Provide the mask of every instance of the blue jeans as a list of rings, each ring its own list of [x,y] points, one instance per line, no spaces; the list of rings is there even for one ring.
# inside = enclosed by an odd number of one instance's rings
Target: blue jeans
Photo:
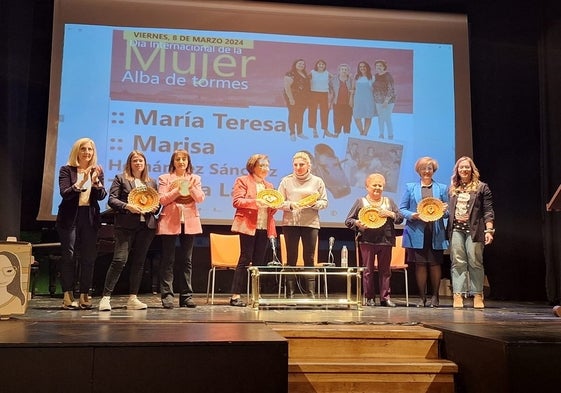
[[[483,258],[484,242],[473,242],[470,234],[462,231],[453,230],[451,242],[451,273],[453,293],[464,293],[468,292],[467,284],[468,272],[469,276],[470,286],[469,291],[474,294],[483,294],[484,275]]]

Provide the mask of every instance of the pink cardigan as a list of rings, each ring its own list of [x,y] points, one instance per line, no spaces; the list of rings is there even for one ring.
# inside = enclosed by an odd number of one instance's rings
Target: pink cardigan
[[[158,191],[160,198],[160,203],[163,207],[158,222],[157,234],[162,235],[176,235],[181,233],[181,206],[183,206],[184,226],[184,230],[186,234],[197,234],[202,233],[202,228],[198,209],[196,204],[204,201],[205,195],[202,189],[200,176],[193,174],[186,175],[186,179],[195,178],[194,186],[190,190],[190,194],[193,200],[185,205],[178,205],[175,200],[180,196],[179,191],[179,187],[170,188],[174,180],[180,177],[174,173],[159,175],[158,184]]]
[[[251,175],[247,175],[238,177],[235,182],[232,191],[233,206],[236,210],[233,223],[231,229],[232,231],[249,235],[255,235],[257,224],[258,208],[255,200],[257,195],[257,188],[255,178]],[[277,237],[274,216],[276,209],[267,208],[267,231],[268,237]],[[265,189],[273,189],[272,183],[264,181]]]

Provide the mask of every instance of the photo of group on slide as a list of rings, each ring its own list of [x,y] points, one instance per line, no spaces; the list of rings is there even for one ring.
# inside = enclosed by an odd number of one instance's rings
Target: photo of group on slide
[[[310,137],[304,133],[304,115],[307,109],[307,126],[311,130],[313,138],[319,138],[317,116],[319,111],[322,137],[332,137],[337,138],[341,133],[350,134],[351,130],[351,123],[353,119],[360,136],[368,136],[374,116],[378,118],[378,138],[383,140],[386,136],[390,140],[394,139],[392,118],[392,114],[396,99],[396,90],[393,77],[388,70],[388,63],[384,60],[376,60],[374,74],[370,65],[367,61],[360,61],[357,66],[356,73],[352,75],[349,64],[342,63],[337,66],[337,73],[333,74],[328,71],[326,61],[320,59],[316,61],[312,70],[308,72],[306,66],[306,61],[300,57],[293,62],[290,69],[284,76],[283,87],[283,94],[288,110],[288,126],[290,133],[290,138],[293,142],[297,138],[306,139]],[[329,130],[328,122],[330,110],[332,114],[333,132]]]
[[[388,66],[385,60],[376,60],[374,74],[368,62],[360,61],[353,76],[349,64],[342,63],[337,66],[337,74],[331,74],[327,69],[327,62],[321,59],[316,61],[312,70],[307,72],[305,59],[299,58],[292,63],[291,68],[285,75],[283,95],[288,109],[288,125],[291,140],[315,138],[338,138],[341,134],[350,135],[353,118],[360,137],[368,137],[374,116],[378,118],[379,139],[384,140],[387,133],[388,140],[393,140],[392,112],[396,99],[396,91],[392,75],[387,71]],[[383,172],[388,182],[387,190],[396,193],[403,146],[399,144],[377,143],[369,139],[355,139],[349,138],[344,159],[338,158],[332,147],[324,143],[316,144],[312,155],[315,159],[315,172],[325,180],[327,187],[335,199],[350,195],[350,186],[361,186],[367,174],[375,172]],[[307,110],[307,125],[312,135],[305,135],[305,116]],[[333,132],[330,132],[328,122],[331,111]],[[321,135],[318,131],[318,111],[320,120]]]

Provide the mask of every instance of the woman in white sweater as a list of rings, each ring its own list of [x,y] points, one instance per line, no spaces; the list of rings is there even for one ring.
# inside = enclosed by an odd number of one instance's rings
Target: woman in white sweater
[[[294,267],[297,261],[299,240],[302,240],[303,257],[305,266],[314,266],[314,256],[320,225],[319,210],[327,208],[328,202],[325,184],[321,178],[311,173],[311,159],[308,153],[300,151],[293,156],[293,173],[284,177],[281,181],[278,190],[284,197],[285,201],[282,207],[283,212],[282,225],[287,248],[287,264]],[[289,297],[293,297],[294,291],[294,276],[288,274],[287,279],[288,293]],[[308,282],[308,295],[313,298],[315,290],[315,281],[311,276]]]

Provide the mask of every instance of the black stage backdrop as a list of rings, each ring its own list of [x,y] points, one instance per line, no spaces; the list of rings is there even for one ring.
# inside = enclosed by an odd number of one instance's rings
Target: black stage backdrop
[[[560,126],[561,58],[561,6],[555,1],[532,2],[513,0],[498,0],[490,2],[462,0],[382,0],[344,1],[327,0],[323,1],[283,1],[289,3],[455,13],[467,14],[469,23],[473,140],[474,158],[484,181],[488,182],[494,194],[497,233],[495,243],[485,250],[485,262],[493,298],[509,300],[543,300],[557,304],[561,296],[561,219],[559,213],[545,211],[545,205],[561,182]],[[53,0],[7,0],[0,3],[0,22],[1,30],[0,117],[1,121],[0,166],[3,181],[0,202],[0,238],[53,226],[51,222],[37,222],[46,130]],[[325,229],[321,235],[323,239],[335,234],[338,239],[352,240],[350,231],[339,229]],[[441,174],[438,180],[448,182],[447,174]],[[223,231],[229,228],[215,228]]]

